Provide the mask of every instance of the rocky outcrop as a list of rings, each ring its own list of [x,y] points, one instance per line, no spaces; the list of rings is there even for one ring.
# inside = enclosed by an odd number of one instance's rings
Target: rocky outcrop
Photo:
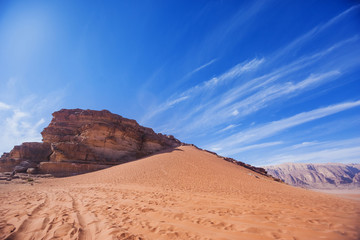
[[[53,113],[53,118],[49,126],[42,131],[43,143],[24,143],[19,146],[15,146],[11,152],[3,155],[0,159],[0,163],[1,171],[8,171],[17,167],[17,171],[26,172],[26,168],[32,168],[36,167],[40,173],[53,173],[63,175],[70,175],[87,172],[104,168],[110,166],[135,160],[152,154],[161,151],[173,148],[182,145],[180,141],[171,136],[156,133],[150,128],[142,127],[134,120],[127,119],[106,110],[100,111],[76,109],[63,109]]]
[[[229,162],[231,162],[235,164],[251,170],[260,174],[264,175],[268,175],[266,170],[263,168],[257,167],[244,163],[240,161],[238,161],[232,158],[227,157],[223,157],[223,159]]]
[[[264,167],[269,174],[277,178],[279,178],[285,182],[291,185],[296,186],[307,188],[320,189],[327,189],[340,188],[344,189],[355,188],[360,188],[360,164],[343,164],[339,163],[317,164],[288,163],[287,163],[282,165],[268,166]]]
[[[16,146],[12,149],[10,153],[4,153],[0,159],[0,172],[4,172],[16,170],[18,172],[26,172],[27,168],[33,167],[41,162],[45,161],[49,161],[49,157],[51,153],[51,147],[49,143],[43,143],[31,142],[29,143],[24,143],[20,146]]]
[[[161,134],[157,134],[150,128],[142,127],[134,120],[127,119],[104,110],[103,111],[83,110],[79,109],[69,110],[63,110],[53,113],[53,118],[48,127],[43,130],[42,134],[43,138],[43,142],[51,144],[51,149],[52,153],[50,156],[50,162],[64,162],[68,161],[82,163],[110,164],[117,164],[126,162],[146,156],[162,150],[179,146],[181,142],[173,137]]]
[[[27,142],[19,146],[15,146],[11,152],[9,157],[13,159],[20,160],[27,160],[38,163],[44,161],[48,161],[50,156],[51,152],[50,144],[48,143]]]

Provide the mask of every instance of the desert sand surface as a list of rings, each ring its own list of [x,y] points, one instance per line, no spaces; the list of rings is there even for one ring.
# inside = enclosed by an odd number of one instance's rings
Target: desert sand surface
[[[343,198],[350,199],[358,201],[360,201],[360,189],[324,189],[318,190],[320,189],[314,189],[314,191],[320,192],[328,194],[330,194]]]
[[[199,150],[191,146],[183,146],[174,150],[96,172],[62,179],[44,179],[39,182],[22,184],[16,183],[0,184],[0,239],[190,239],[322,239],[360,239],[360,205],[358,201],[289,186],[275,181],[234,164],[225,161],[213,154]]]

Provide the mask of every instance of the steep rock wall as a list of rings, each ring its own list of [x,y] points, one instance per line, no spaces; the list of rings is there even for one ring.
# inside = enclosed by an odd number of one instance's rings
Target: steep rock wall
[[[11,152],[3,155],[0,159],[0,167],[7,170],[13,168],[20,163],[23,165],[34,167],[35,166],[47,173],[63,171],[66,176],[66,166],[68,166],[68,174],[71,176],[75,169],[85,169],[80,171],[82,172],[93,169],[103,168],[104,165],[110,166],[135,160],[152,154],[161,151],[173,148],[183,144],[172,136],[155,133],[151,128],[141,127],[135,120],[127,119],[106,110],[98,111],[93,110],[71,109],[63,109],[53,113],[53,118],[50,124],[42,131],[43,143],[24,143],[19,146],[15,146]],[[70,163],[73,165],[59,164],[49,164],[52,163]],[[40,167],[41,162],[49,162],[48,164],[44,164]],[[89,165],[78,166],[75,164],[87,164]],[[55,171],[56,166],[62,167]]]

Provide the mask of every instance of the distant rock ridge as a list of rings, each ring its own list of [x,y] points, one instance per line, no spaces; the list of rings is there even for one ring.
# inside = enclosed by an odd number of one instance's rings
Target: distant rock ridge
[[[264,168],[252,166],[252,165],[244,163],[245,162],[238,161],[234,159],[229,157],[225,157],[221,156],[214,152],[207,150],[202,149],[195,146],[195,147],[199,149],[215,155],[221,158],[226,161],[243,167],[253,171],[262,175],[269,176]],[[273,180],[280,181],[280,179],[273,178],[275,179]]]
[[[345,164],[339,163],[317,164],[295,163],[286,163],[281,165],[269,166],[264,167],[269,174],[284,181],[284,182],[294,186],[316,189],[345,189],[360,188],[360,164]]]

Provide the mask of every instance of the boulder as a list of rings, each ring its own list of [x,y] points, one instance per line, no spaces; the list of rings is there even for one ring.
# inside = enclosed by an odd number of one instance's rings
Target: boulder
[[[34,165],[32,162],[28,161],[22,161],[19,165],[15,166],[14,171],[14,173],[23,173],[27,172],[28,169]]]
[[[28,168],[26,172],[26,173],[31,174],[36,174],[37,170],[36,172],[36,168]]]

